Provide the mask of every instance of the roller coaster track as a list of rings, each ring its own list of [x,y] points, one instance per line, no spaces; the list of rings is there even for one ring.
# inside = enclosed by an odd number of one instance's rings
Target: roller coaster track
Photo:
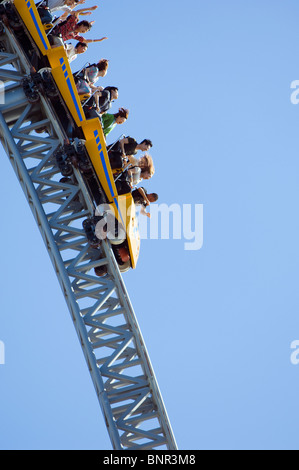
[[[79,339],[105,420],[113,449],[118,450],[177,449],[176,443],[162,398],[140,329],[121,274],[109,243],[104,240],[98,249],[90,247],[81,224],[87,218],[93,216],[95,208],[79,171],[75,169],[71,179],[63,180],[55,158],[55,152],[64,142],[64,137],[49,101],[41,92],[37,103],[30,102],[24,92],[22,82],[24,77],[29,75],[30,65],[15,37],[8,27],[0,23],[0,79],[4,85],[5,101],[0,106],[0,140],[17,176],[41,233],[57,276]],[[109,274],[101,278],[95,275],[94,268],[98,266],[107,266]],[[43,110],[43,120],[36,120],[37,107]],[[47,128],[48,134],[35,133],[41,128]]]

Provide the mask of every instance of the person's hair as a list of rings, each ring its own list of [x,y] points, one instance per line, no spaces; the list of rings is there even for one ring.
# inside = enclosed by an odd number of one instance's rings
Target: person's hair
[[[158,194],[154,193],[152,193],[147,196],[152,196],[152,197],[154,200],[155,203],[157,201],[159,197],[158,198]]]
[[[141,166],[139,165],[141,169],[141,176],[142,178],[144,173],[149,173],[151,178],[154,175],[155,171],[155,170],[152,157],[150,155],[146,154],[140,159]]]
[[[104,88],[106,89],[105,90],[109,91],[110,92],[114,91],[118,91],[118,88],[114,86],[108,86]]]
[[[104,71],[106,71],[108,69],[109,61],[106,59],[102,59],[97,63],[97,67],[99,71],[99,72]]]
[[[118,113],[114,114],[115,118],[122,117],[126,119],[128,119],[129,114],[129,110],[124,108],[119,108],[119,109]]]
[[[83,42],[78,42],[75,47],[76,48],[78,48],[80,46],[84,47],[88,47],[88,44]]]
[[[144,139],[141,143],[140,141],[140,145],[143,144],[147,145],[151,147],[154,145],[152,144],[151,140],[147,139]]]
[[[89,28],[89,30],[90,30],[92,26],[92,23],[89,22],[85,20],[81,20],[83,21],[78,22],[76,27],[79,28],[77,27],[84,26]]]

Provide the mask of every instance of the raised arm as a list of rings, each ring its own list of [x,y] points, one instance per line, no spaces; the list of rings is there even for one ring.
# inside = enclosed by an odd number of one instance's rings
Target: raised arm
[[[92,7],[86,8],[75,10],[77,11],[73,11],[69,14],[77,17],[81,14],[90,14],[92,10],[93,11],[95,10],[99,7],[98,6],[94,6]],[[90,13],[85,13],[88,12]]]
[[[108,39],[108,37],[104,37],[100,39],[85,39],[84,42],[87,43],[101,42],[102,41]]]
[[[149,218],[151,218],[151,214],[146,212],[145,208],[142,206],[141,205],[140,213],[148,217]]]

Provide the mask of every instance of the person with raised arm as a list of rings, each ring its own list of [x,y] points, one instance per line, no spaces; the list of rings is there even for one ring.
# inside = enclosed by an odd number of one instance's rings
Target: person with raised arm
[[[88,46],[87,44],[82,42],[78,42],[76,45],[70,44],[72,43],[65,44],[65,48],[66,52],[69,62],[70,63],[78,57],[78,55],[79,55],[86,52],[88,48]]]
[[[137,188],[132,191],[132,196],[135,204],[138,208],[140,205],[140,214],[144,215],[150,218],[151,216],[149,212],[146,212],[146,208],[152,203],[157,202],[158,198],[158,196],[156,193],[152,193],[148,194],[147,190],[142,187],[138,187],[140,188]]]
[[[76,11],[72,11],[66,20],[56,26],[51,33],[52,37],[56,37],[61,38],[63,42],[74,39],[80,42],[89,43],[100,42],[109,38],[105,37],[98,39],[87,39],[80,35],[87,33],[92,27],[94,21],[89,22],[85,20],[79,22],[79,16],[82,12],[85,13],[91,14],[91,10],[92,11],[98,8],[97,6],[93,6],[85,9],[81,9]]]
[[[81,4],[85,3],[85,0],[45,0],[36,4],[41,20],[43,24],[48,23],[48,24],[53,23],[59,22],[66,19],[67,17],[72,11],[75,7]],[[60,17],[54,18],[53,14],[60,11],[64,13]]]

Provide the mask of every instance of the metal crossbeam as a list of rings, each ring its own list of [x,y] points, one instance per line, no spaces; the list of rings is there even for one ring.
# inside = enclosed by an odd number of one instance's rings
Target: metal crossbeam
[[[21,82],[24,74],[28,73],[29,65],[13,35],[8,28],[0,38],[0,80],[4,81],[8,104],[0,105],[0,139],[19,180],[40,230],[60,284],[82,347],[102,410],[113,448],[118,450],[133,449],[176,449],[176,443],[139,326],[110,244],[105,240],[98,249],[92,248],[87,241],[82,225],[83,221],[94,214],[95,208],[79,171],[75,169],[71,179],[63,181],[54,154],[64,140],[53,109],[45,97],[41,96],[37,109],[42,112],[39,120],[36,104],[28,102],[23,92]],[[94,268],[98,266],[107,266],[108,274],[104,277],[95,276]],[[45,126],[49,134],[39,134],[34,131]]]

